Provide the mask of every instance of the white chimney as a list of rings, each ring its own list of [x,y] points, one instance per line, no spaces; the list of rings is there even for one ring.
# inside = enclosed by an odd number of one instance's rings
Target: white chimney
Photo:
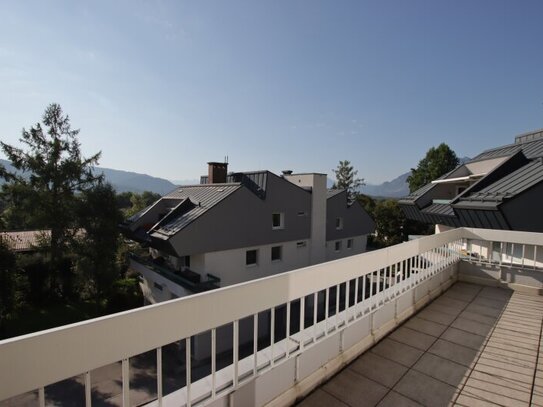
[[[283,174],[284,178],[292,183],[301,187],[311,187],[312,191],[311,204],[311,223],[310,246],[310,263],[315,264],[320,263],[325,261],[326,247],[326,218],[327,174],[308,173],[306,174]]]

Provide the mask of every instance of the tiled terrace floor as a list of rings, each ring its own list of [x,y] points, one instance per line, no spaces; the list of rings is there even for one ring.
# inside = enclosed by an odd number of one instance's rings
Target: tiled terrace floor
[[[543,297],[526,295],[508,290],[461,283],[457,283],[453,287],[315,391],[299,404],[303,407],[320,406],[447,406],[543,406],[543,360],[539,356],[542,348],[541,331],[543,312]]]

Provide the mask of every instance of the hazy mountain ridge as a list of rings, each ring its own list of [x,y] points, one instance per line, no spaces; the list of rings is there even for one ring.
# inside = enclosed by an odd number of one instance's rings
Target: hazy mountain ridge
[[[107,182],[111,183],[117,192],[125,192],[127,191],[140,193],[144,191],[151,191],[163,195],[173,190],[180,185],[190,185],[199,184],[199,180],[176,180],[172,182],[165,179],[128,171],[99,167],[94,167],[95,170],[103,173]],[[360,192],[367,195],[378,197],[400,198],[409,195],[409,187],[407,183],[407,177],[411,174],[411,170],[389,181],[379,184],[368,184],[360,188]],[[8,160],[0,159],[0,165],[2,165],[10,172],[16,171]],[[332,178],[327,178],[327,187],[330,188],[334,182]],[[461,163],[471,160],[467,157],[463,157],[459,159]],[[0,185],[5,181],[0,178]]]
[[[411,170],[397,177],[390,181],[375,185],[373,184],[368,184],[360,188],[360,192],[367,195],[378,197],[400,198],[409,195],[409,186],[406,179],[411,175]],[[472,159],[468,157],[460,157],[459,159],[460,165]]]
[[[127,191],[140,193],[146,191],[151,191],[163,195],[175,189],[176,185],[169,181],[164,179],[143,174],[127,171],[113,169],[100,167],[94,167],[94,171],[103,173],[107,182],[111,183],[117,192],[125,192]],[[0,158],[0,165],[3,165],[8,171],[12,172],[16,171],[9,161]],[[0,180],[0,185],[4,182],[1,178]]]
[[[409,194],[409,187],[407,183],[407,179],[411,173],[411,171],[403,174],[390,181],[387,181],[381,184],[376,185],[370,184],[361,187],[360,190],[361,193],[366,195],[384,197],[398,198],[406,196]]]

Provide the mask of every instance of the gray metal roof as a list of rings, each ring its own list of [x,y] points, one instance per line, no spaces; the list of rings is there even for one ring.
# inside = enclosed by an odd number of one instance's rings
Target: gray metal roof
[[[528,159],[532,159],[540,157],[543,157],[543,139],[536,139],[530,141],[520,142],[499,147],[487,150],[483,152],[477,156],[472,160],[470,162],[486,159],[512,155],[521,150]]]
[[[227,174],[226,183],[241,183],[258,196],[263,199],[264,199],[266,195],[268,175],[269,171],[263,170],[265,171],[240,172]],[[207,184],[208,176],[200,176],[200,184]]]
[[[345,189],[327,189],[327,199],[329,199],[345,191]]]
[[[414,201],[419,197],[423,195],[436,185],[431,183],[431,182],[416,190],[416,191],[411,192],[407,197],[405,197],[400,200],[407,201]]]
[[[151,205],[141,210],[128,218],[126,219],[127,223],[131,223],[135,222],[154,207],[159,204],[162,203],[166,203],[166,206],[171,206],[172,208],[176,206],[179,202],[179,200],[170,198],[169,199],[164,196],[160,199]]]
[[[186,210],[181,210],[169,217],[165,222],[161,222],[152,232],[152,234],[156,233],[170,236],[173,235],[185,227],[241,187],[241,183],[230,183],[226,184],[210,184],[179,187],[161,199],[166,199],[173,198],[179,200],[180,203],[189,198],[193,205],[187,206]]]
[[[448,204],[444,204],[434,203],[421,210],[421,212],[429,214],[439,215],[446,216],[455,216],[453,208]]]
[[[542,159],[538,159],[532,161],[479,191],[460,198],[458,203],[467,202],[472,202],[476,201],[481,202],[493,202],[498,203],[513,197],[538,183],[543,181],[543,164]]]
[[[408,196],[401,199],[399,200],[402,201],[409,201],[413,202],[423,195],[425,194],[431,189],[437,185],[430,182],[429,183],[423,186],[415,191],[411,192]],[[438,180],[444,179],[446,178],[458,169],[464,166],[465,165],[461,164],[445,174],[444,174],[440,177],[436,179]]]

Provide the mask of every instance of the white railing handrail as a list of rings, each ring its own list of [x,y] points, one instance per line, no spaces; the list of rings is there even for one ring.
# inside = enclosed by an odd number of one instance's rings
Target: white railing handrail
[[[101,367],[232,322],[362,276],[466,237],[472,239],[494,238],[502,242],[509,234],[516,243],[520,238],[533,242],[533,234],[521,232],[485,231],[461,228],[411,241],[387,248],[276,275],[137,309],[10,339],[0,341],[0,400]],[[543,233],[535,239],[543,246]]]

